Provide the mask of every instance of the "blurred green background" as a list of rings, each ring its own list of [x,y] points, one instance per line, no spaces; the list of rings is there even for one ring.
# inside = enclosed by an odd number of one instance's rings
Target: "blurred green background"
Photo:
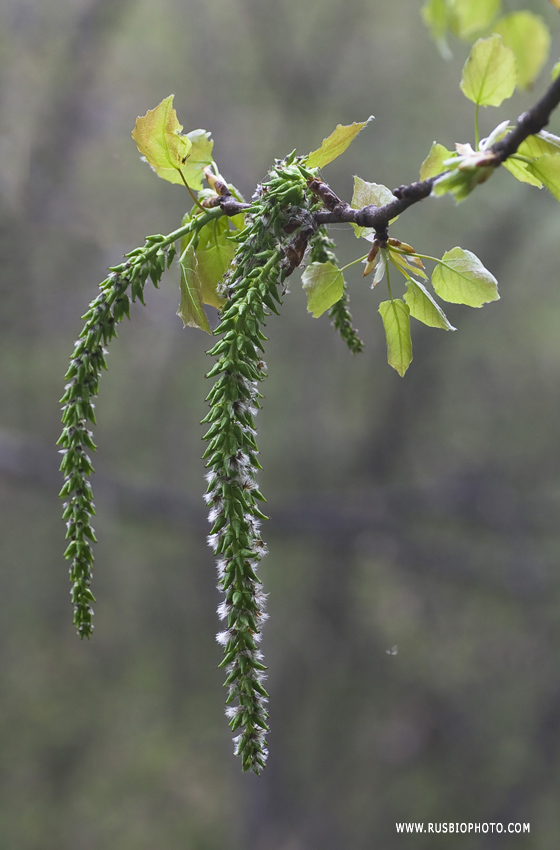
[[[377,116],[348,152],[323,174],[342,197],[351,197],[353,174],[391,187],[414,180],[434,138],[446,145],[472,140],[472,106],[457,89],[468,46],[454,41],[454,59],[444,63],[421,24],[418,1],[256,0],[5,0],[0,8],[0,235],[2,260],[0,323],[0,846],[9,850],[242,850],[329,850],[382,848],[557,848],[560,829],[560,574],[560,308],[558,202],[500,172],[459,208],[449,199],[423,202],[393,225],[394,235],[433,255],[459,244],[475,252],[500,281],[502,300],[479,310],[449,307],[454,335],[414,324],[414,363],[403,381],[387,365],[378,302],[357,266],[348,272],[353,313],[367,350],[353,359],[324,319],[310,318],[296,273],[280,318],[269,321],[268,377],[259,425],[270,554],[261,565],[271,614],[262,645],[270,668],[270,764],[260,778],[241,774],[225,721],[215,607],[219,603],[201,493],[208,336],[181,326],[176,269],[135,310],[113,344],[97,407],[96,631],[91,642],[80,642],[72,629],[56,447],[63,376],[84,312],[107,268],[151,233],[172,231],[189,203],[182,188],[159,181],[141,161],[129,134],[137,117],[172,92],[184,128],[212,130],[219,169],[249,197],[274,157],[315,149],[337,124]],[[531,822],[531,838],[398,836],[395,821]],[[483,134],[505,118],[514,119],[543,90],[560,51],[558,14],[546,0],[509,4],[536,10],[549,21],[554,35],[551,60],[534,90],[482,115]],[[354,259],[362,248],[343,228],[333,230],[342,261]],[[549,128],[560,133],[560,114]]]

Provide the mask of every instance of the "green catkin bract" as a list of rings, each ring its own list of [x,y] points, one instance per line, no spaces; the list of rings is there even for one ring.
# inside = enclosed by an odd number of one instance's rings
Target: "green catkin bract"
[[[101,371],[106,368],[106,346],[116,334],[116,326],[125,316],[129,317],[130,303],[138,298],[143,304],[143,290],[148,277],[157,285],[164,271],[172,261],[175,252],[173,245],[160,245],[165,239],[161,236],[147,237],[145,248],[131,252],[124,263],[111,269],[111,274],[100,286],[101,292],[91,303],[85,315],[85,325],[78,339],[65,377],[68,382],[61,400],[63,407],[63,431],[58,441],[62,456],[61,470],[65,475],[60,497],[65,498],[63,516],[66,523],[68,545],[64,556],[71,561],[70,578],[73,584],[71,594],[74,611],[73,621],[81,638],[90,637],[93,630],[91,603],[95,601],[91,588],[93,557],[92,544],[96,539],[91,520],[95,510],[89,477],[94,470],[88,452],[96,449],[88,423],[95,424],[94,399],[98,392]]]
[[[352,316],[348,308],[349,300],[346,281],[344,284],[343,296],[329,309],[328,314],[332,324],[353,354],[357,354],[363,352],[364,344],[353,325]],[[334,250],[336,246],[333,240],[328,236],[325,226],[318,228],[310,240],[311,253],[308,261],[322,263],[331,262],[338,267],[338,262]]]
[[[264,335],[261,329],[269,312],[278,313],[277,305],[281,302],[281,284],[300,262],[307,241],[313,232],[306,189],[309,173],[292,156],[273,169],[256,193],[246,229],[236,237],[238,245],[232,264],[221,286],[221,293],[227,300],[221,312],[221,321],[215,332],[221,339],[208,354],[220,357],[207,376],[218,378],[207,398],[212,408],[204,421],[211,424],[205,438],[207,444],[208,489],[205,499],[210,508],[209,519],[212,526],[208,541],[217,558],[218,586],[225,596],[217,611],[227,628],[216,637],[224,649],[225,685],[228,689],[226,714],[234,732],[234,752],[241,757],[243,771],[251,770],[258,774],[265,764],[267,753],[265,735],[268,730],[264,666],[259,648],[266,598],[257,574],[258,563],[267,551],[260,534],[260,521],[265,517],[258,505],[264,500],[255,481],[259,465],[254,418],[259,407],[259,385],[266,375],[266,366],[262,358]]]

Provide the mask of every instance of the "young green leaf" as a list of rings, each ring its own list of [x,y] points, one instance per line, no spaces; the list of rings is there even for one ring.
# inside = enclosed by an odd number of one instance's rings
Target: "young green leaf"
[[[522,142],[518,149],[517,153],[523,156],[536,159],[547,154],[554,156],[560,155],[560,138],[546,131],[541,131],[539,134],[530,136]],[[520,181],[542,188],[543,184],[531,167],[529,163],[516,159],[515,155],[506,160],[502,165]]]
[[[166,98],[156,107],[137,119],[132,135],[140,152],[159,176],[173,183],[182,183],[179,171],[185,164],[190,154],[193,144],[190,138],[181,134],[183,127],[178,121],[173,104],[174,94]]]
[[[446,0],[428,0],[423,5],[421,9],[421,13],[423,21],[430,31],[432,37],[436,43],[444,59],[450,59],[452,55],[445,38],[449,20],[449,12]]]
[[[201,286],[202,302],[220,309],[224,303],[224,299],[217,295],[216,289],[230,265],[235,252],[235,246],[228,238],[230,233],[228,217],[224,216],[211,222],[201,229],[196,250],[196,257],[197,263],[196,270]]]
[[[366,121],[362,122],[354,123],[350,125],[338,125],[331,135],[322,141],[320,148],[307,155],[305,165],[309,168],[321,168],[331,162],[343,153],[362,129],[372,120],[374,116],[370,116]]]
[[[378,251],[376,261],[374,265],[375,271],[371,285],[373,290],[384,278],[387,271],[388,253],[388,249],[383,249],[383,248]],[[367,274],[364,271],[364,276]]]
[[[451,0],[450,4],[453,16],[452,20],[454,29],[459,37],[468,40],[475,34],[487,28],[499,12],[501,4],[501,0]]]
[[[411,316],[424,324],[428,326],[452,331],[457,330],[451,324],[445,315],[442,309],[422,283],[408,278],[407,283],[407,290],[404,296],[404,299],[409,308]]]
[[[496,23],[493,28],[502,38],[504,44],[514,52],[517,61],[518,75],[518,85],[523,89],[529,88],[537,77],[548,58],[551,41],[549,29],[541,17],[528,11],[519,11],[505,16]]]
[[[375,204],[373,205],[382,206],[395,200],[397,200],[389,188],[384,185],[365,181],[355,175],[354,180],[354,189],[351,204],[353,208],[359,209],[365,206]]]
[[[538,188],[542,188],[542,183],[538,178],[533,175],[529,169],[529,164],[519,160],[515,159],[515,157],[510,157],[502,163],[502,164],[515,178],[521,182],[530,184]]]
[[[538,134],[527,137],[518,148],[518,152],[524,155],[537,157],[546,154],[556,154],[560,153],[560,137],[542,129]]]
[[[405,276],[408,280],[409,273],[420,275],[423,278],[427,279],[423,264],[421,265],[421,261],[418,257],[416,261],[413,255],[403,254],[390,249],[389,254],[391,261]]]
[[[512,50],[503,44],[501,36],[494,34],[489,38],[476,41],[464,66],[460,86],[466,97],[478,105],[487,106],[498,106],[513,94],[517,81],[516,59]]]
[[[322,263],[314,262],[307,266],[302,276],[302,283],[307,295],[308,302],[307,309],[316,319],[320,316],[341,298],[344,291],[344,278],[342,272],[331,261]]]
[[[444,162],[453,156],[454,152],[450,151],[442,145],[434,141],[427,156],[421,165],[420,172],[420,180],[422,181],[438,175],[449,169],[444,164]]]
[[[436,41],[444,36],[447,25],[448,16],[448,12],[446,0],[426,0],[421,8],[421,15],[424,22],[430,30],[432,36]]]
[[[448,173],[444,173],[437,179],[433,185],[431,195],[438,197],[449,193],[454,195],[457,204],[465,199],[475,187],[487,181],[496,169],[493,165],[480,165],[482,166],[464,167],[459,167],[455,168]]]
[[[432,284],[435,291],[443,300],[452,303],[462,304],[472,307],[480,307],[484,304],[499,299],[497,284],[496,278],[486,269],[478,258],[470,251],[455,247],[443,255],[442,259],[435,269],[432,275]]]
[[[179,261],[181,272],[180,286],[181,290],[181,299],[177,315],[182,319],[184,326],[197,327],[211,334],[207,317],[204,311],[203,304],[201,283],[197,271],[197,260],[192,241],[184,250]]]
[[[354,209],[360,209],[368,205],[383,206],[396,200],[396,198],[388,187],[384,185],[365,181],[354,175],[354,187],[351,205]],[[359,227],[356,225],[352,224],[355,234],[357,238],[366,237],[373,233],[373,228]],[[392,223],[399,217],[397,216],[389,222]]]
[[[388,362],[398,373],[402,378],[407,370],[412,360],[412,345],[410,331],[410,311],[408,305],[399,299],[382,302],[378,308],[383,322],[387,344]]]
[[[560,153],[554,154],[546,154],[540,157],[533,163],[527,165],[528,171],[544,184],[545,187],[553,194],[556,199],[560,201]]]
[[[202,129],[198,129],[188,133],[187,138],[191,141],[192,145],[188,158],[181,168],[184,178],[191,189],[199,191],[202,187],[202,181],[204,178],[204,168],[212,164],[213,159],[212,155],[214,142],[210,137],[210,133]],[[183,182],[177,173],[178,181],[173,182]]]

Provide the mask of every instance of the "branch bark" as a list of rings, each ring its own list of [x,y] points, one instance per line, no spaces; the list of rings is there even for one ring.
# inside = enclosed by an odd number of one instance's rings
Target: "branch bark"
[[[359,209],[352,208],[349,204],[338,197],[326,183],[316,180],[309,186],[323,202],[325,209],[315,213],[313,217],[316,225],[350,223],[374,229],[380,242],[386,240],[389,222],[411,206],[430,196],[435,182],[449,171],[428,179],[398,186],[393,191],[396,200],[382,206],[369,205]],[[496,156],[493,164],[497,167],[514,154],[525,139],[540,132],[549,122],[552,113],[560,103],[560,75],[551,84],[534,106],[519,117],[515,127],[502,139],[490,147],[487,152]],[[226,215],[231,216],[250,209],[250,205],[240,203],[227,191],[216,201]]]
[[[451,170],[425,180],[402,185],[392,190],[396,200],[382,206],[369,205],[357,210],[347,202],[339,198],[327,184],[318,179],[311,182],[309,187],[323,203],[324,209],[314,213],[312,217],[315,227],[326,224],[351,223],[361,227],[374,228],[378,243],[382,244],[387,241],[389,222],[411,206],[430,196],[435,182],[451,172]],[[514,154],[525,139],[540,132],[548,123],[552,113],[560,103],[560,76],[558,76],[531,109],[519,116],[515,127],[502,139],[487,149],[488,164],[497,167]],[[215,198],[203,202],[207,207],[219,206],[225,215],[232,216],[251,210],[251,205],[239,202],[231,193],[226,185],[220,181],[215,186],[217,193]]]
[[[387,229],[390,221],[416,203],[430,196],[434,182],[444,174],[422,181],[400,186],[393,190],[396,200],[380,207],[368,206],[358,210],[354,209],[347,203],[337,199],[338,203],[333,205],[328,209],[315,214],[316,224],[339,223],[353,223],[360,226],[373,228],[381,241],[386,238]],[[516,152],[523,141],[531,135],[538,134],[548,123],[552,113],[560,104],[560,75],[551,84],[534,106],[518,118],[516,126],[502,139],[487,150],[496,155],[495,168]]]
[[[497,156],[500,164],[517,151],[518,147],[528,136],[538,134],[548,123],[552,113],[560,103],[560,75],[551,84],[544,94],[534,106],[518,118],[516,127],[501,140],[494,144],[491,149]]]

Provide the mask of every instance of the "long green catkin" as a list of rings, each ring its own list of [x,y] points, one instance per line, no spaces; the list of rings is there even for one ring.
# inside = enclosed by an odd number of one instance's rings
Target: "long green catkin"
[[[225,685],[228,689],[226,713],[234,732],[234,752],[241,757],[243,770],[251,770],[258,774],[265,764],[267,753],[265,735],[268,730],[266,704],[268,695],[263,683],[266,669],[259,646],[262,625],[267,616],[264,610],[266,598],[257,574],[258,563],[267,551],[260,533],[260,522],[265,517],[258,506],[264,500],[255,481],[260,466],[256,441],[255,418],[261,397],[258,388],[266,373],[262,326],[270,312],[278,313],[282,283],[298,264],[313,229],[308,211],[305,169],[289,158],[283,163],[277,163],[255,198],[247,227],[238,237],[239,244],[231,267],[222,285],[222,294],[227,298],[216,333],[222,339],[207,353],[220,358],[207,375],[217,379],[208,397],[211,409],[204,421],[211,425],[205,436],[208,490],[205,499],[210,508],[209,517],[212,526],[208,541],[217,558],[218,586],[225,596],[217,611],[227,627],[216,637],[224,649]]]
[[[143,304],[143,290],[148,277],[157,285],[165,269],[172,261],[174,254],[173,244],[164,244],[164,236],[155,236],[147,238],[145,247],[130,253],[125,262],[111,270],[111,274],[100,286],[101,292],[90,304],[84,317],[85,325],[76,343],[65,378],[67,382],[61,402],[63,406],[63,431],[58,441],[63,456],[60,469],[64,474],[64,484],[59,496],[65,499],[63,514],[67,529],[66,538],[69,542],[64,556],[71,561],[70,578],[72,584],[71,597],[74,610],[73,621],[80,638],[89,638],[93,630],[93,615],[92,602],[96,601],[91,589],[93,558],[92,543],[97,540],[91,522],[95,512],[90,477],[94,470],[88,452],[97,449],[88,424],[95,424],[94,400],[97,395],[101,373],[106,367],[106,346],[116,334],[116,326],[125,316],[129,317],[130,303],[138,298]]]

